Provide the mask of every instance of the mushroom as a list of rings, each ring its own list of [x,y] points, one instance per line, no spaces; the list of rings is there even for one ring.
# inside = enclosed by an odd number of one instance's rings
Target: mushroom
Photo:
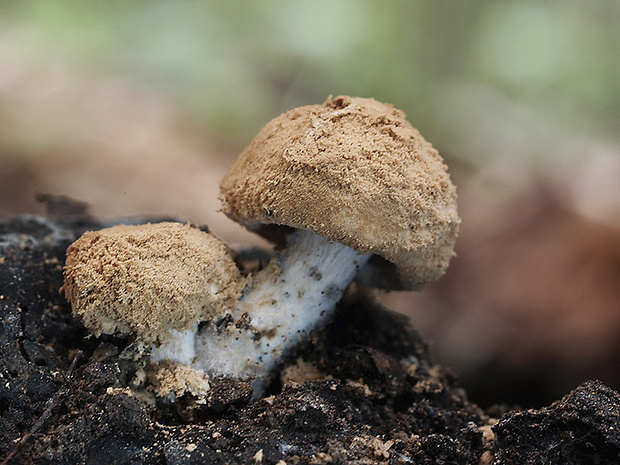
[[[215,237],[192,226],[170,222],[162,223],[129,226],[119,225],[97,231],[87,231],[68,248],[65,269],[64,292],[74,311],[93,335],[107,334],[134,335],[142,352],[149,352],[152,361],[167,360],[189,365],[195,356],[195,337],[199,321],[211,319],[230,308],[240,296],[243,280],[226,246]]]
[[[319,105],[305,106],[287,112],[266,125],[237,160],[221,183],[222,210],[231,218],[270,238],[274,232],[286,239],[286,244],[266,267],[247,279],[241,276],[225,245],[214,237],[190,226],[172,223],[114,227],[86,233],[67,249],[64,291],[74,311],[93,334],[133,334],[143,352],[163,365],[156,375],[160,391],[177,393],[190,387],[203,396],[209,385],[204,373],[252,379],[256,397],[261,394],[277,362],[311,330],[327,319],[350,282],[361,269],[360,280],[370,282],[374,279],[368,265],[377,258],[398,268],[399,282],[414,290],[441,277],[450,262],[460,221],[456,209],[456,193],[440,155],[406,120],[404,113],[372,99],[337,97]],[[190,369],[170,367],[168,361],[186,365]]]
[[[221,183],[222,212],[249,229],[267,235],[275,229],[286,237],[287,244],[264,269],[253,276],[227,319],[214,321],[199,331],[196,365],[212,373],[254,378],[255,394],[262,390],[268,374],[284,353],[299,342],[305,334],[326,319],[357,272],[375,255],[396,265],[408,288],[417,289],[438,279],[445,271],[451,258],[460,220],[457,214],[455,189],[440,155],[406,120],[403,112],[375,100],[341,96],[317,105],[296,108],[274,119],[263,128],[233,165]]]

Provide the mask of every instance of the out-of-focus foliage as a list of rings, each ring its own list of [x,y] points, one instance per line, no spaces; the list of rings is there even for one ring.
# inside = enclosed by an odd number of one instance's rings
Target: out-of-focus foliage
[[[614,0],[501,1],[467,0],[456,2],[441,0],[407,1],[302,0],[282,1],[152,1],[15,0],[3,2],[0,23],[33,45],[37,43],[43,56],[56,56],[89,70],[124,73],[169,89],[219,134],[245,143],[266,120],[293,106],[322,101],[327,95],[341,93],[376,97],[404,109],[416,126],[448,154],[478,163],[498,156],[535,158],[578,155],[553,146],[570,134],[617,139],[620,122],[620,4]]]

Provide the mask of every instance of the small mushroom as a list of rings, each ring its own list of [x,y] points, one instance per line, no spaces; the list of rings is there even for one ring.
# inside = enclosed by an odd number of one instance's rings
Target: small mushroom
[[[403,112],[373,99],[338,97],[322,104],[296,108],[274,119],[263,128],[234,164],[221,183],[222,210],[232,219],[261,234],[276,228],[287,237],[287,245],[266,268],[257,273],[246,287],[229,320],[206,325],[199,335],[196,363],[207,371],[244,377],[255,376],[255,391],[260,392],[267,375],[284,353],[300,341],[304,334],[326,319],[350,282],[373,254],[397,266],[408,288],[417,289],[438,279],[445,271],[451,258],[460,220],[457,214],[455,189],[440,155],[406,120]]]
[[[237,301],[243,286],[243,280],[226,246],[215,237],[196,228],[178,223],[165,222],[132,226],[120,225],[97,231],[86,232],[68,248],[65,269],[64,292],[74,312],[94,335],[106,334],[135,335],[137,341],[150,355],[153,360],[169,360],[188,365],[195,357],[195,339],[198,323],[225,312]]]

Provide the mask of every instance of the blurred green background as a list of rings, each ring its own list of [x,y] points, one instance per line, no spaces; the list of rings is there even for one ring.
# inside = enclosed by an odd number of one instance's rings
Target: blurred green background
[[[329,93],[371,96],[402,108],[425,135],[447,154],[475,163],[517,152],[524,162],[554,164],[557,156],[571,157],[570,142],[584,138],[618,139],[620,123],[620,4],[615,0],[509,1],[355,1],[351,0],[283,1],[89,1],[3,0],[0,21],[5,51],[9,62],[31,60],[49,64],[56,61],[81,73],[120,74],[161,89],[220,137],[246,143],[265,121],[291,107],[323,101]]]
[[[496,372],[507,378],[503,386],[519,384],[509,377],[517,368],[539,378],[546,369],[549,378],[539,382],[556,396],[584,377],[605,377],[611,383],[619,382],[620,312],[613,289],[620,274],[620,5],[617,0],[495,1],[486,0],[363,1],[343,0],[239,1],[1,0],[0,5],[0,216],[43,211],[33,198],[36,191],[67,195],[89,202],[95,215],[166,214],[208,224],[225,239],[238,244],[255,240],[217,212],[218,181],[239,152],[268,120],[297,105],[322,103],[330,93],[363,96],[395,104],[447,160],[460,192],[463,226],[455,272],[423,302],[409,296],[386,296],[392,305],[414,316],[414,322],[436,341],[436,348],[443,360],[460,368],[467,383],[492,363],[505,363]],[[524,244],[509,257],[515,261],[502,282],[488,281],[507,260],[502,251],[516,244]],[[586,286],[586,296],[565,294],[578,283],[590,283],[593,275],[597,286]],[[568,268],[550,283],[536,270]],[[489,295],[461,297],[473,288],[490,288]],[[562,366],[581,371],[574,376],[548,370]],[[550,330],[567,337],[544,345]],[[503,351],[492,347],[508,339],[515,345]],[[554,247],[547,268],[536,265]],[[520,354],[526,355],[502,362],[505,352]],[[527,396],[517,392],[514,399],[527,402]],[[534,290],[535,283],[543,283],[544,291]],[[480,280],[471,282],[474,267]],[[578,249],[585,240],[592,248]]]

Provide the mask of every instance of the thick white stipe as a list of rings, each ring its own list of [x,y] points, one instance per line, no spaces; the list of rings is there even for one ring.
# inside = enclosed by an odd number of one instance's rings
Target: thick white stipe
[[[159,347],[154,348],[151,352],[151,359],[157,361],[168,360],[191,366],[191,364],[196,355],[196,343],[197,323],[194,327],[183,331],[174,330],[170,331],[169,338],[162,343]]]
[[[199,332],[196,343],[196,356],[193,366],[215,375],[226,375],[244,378],[254,377],[255,396],[261,392],[268,373],[273,369],[283,353],[297,344],[305,334],[327,318],[360,267],[367,261],[369,257],[339,243],[330,242],[311,231],[299,231],[290,237],[288,247],[282,252],[263,270],[256,275],[252,282],[245,290],[232,315],[232,321],[224,328],[216,328],[212,323]]]

